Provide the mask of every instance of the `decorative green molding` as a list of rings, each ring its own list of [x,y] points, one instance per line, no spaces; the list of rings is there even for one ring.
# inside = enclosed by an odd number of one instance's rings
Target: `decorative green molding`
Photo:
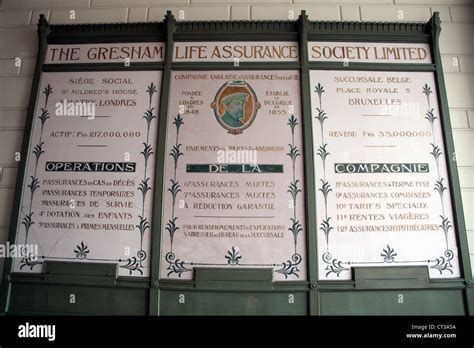
[[[348,21],[340,21],[336,22],[332,21],[316,21],[314,22],[309,22],[309,33],[317,32],[320,33],[330,33],[335,35],[341,32],[350,31],[356,35],[371,33],[383,34],[383,35],[395,33],[408,35],[419,34],[429,34],[428,29],[428,23],[394,22],[370,22]]]
[[[51,25],[47,43],[52,44],[81,43],[91,43],[106,42],[110,43],[117,42],[145,42],[164,41],[164,34],[165,30],[164,23],[149,22],[147,23],[125,23],[103,24],[71,24]]]

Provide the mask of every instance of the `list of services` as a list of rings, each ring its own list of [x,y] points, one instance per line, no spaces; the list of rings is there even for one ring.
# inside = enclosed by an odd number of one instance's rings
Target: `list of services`
[[[302,154],[302,119],[299,100],[299,73],[291,71],[217,71],[189,72],[184,71],[172,74],[172,82],[167,143],[168,155],[165,172],[163,233],[162,238],[162,277],[191,279],[194,266],[237,266],[274,268],[275,279],[305,279],[304,184]]]
[[[149,275],[150,232],[157,122],[157,114],[160,72],[72,72],[44,73],[36,107],[24,186],[19,224],[18,243],[38,243],[41,254],[37,261],[27,254],[17,261],[15,270],[28,271],[40,271],[43,259],[107,262],[119,263],[119,275],[145,276]]]
[[[433,73],[333,71],[312,71],[311,76],[316,185],[318,236],[320,266],[319,275],[321,279],[351,279],[350,267],[361,265],[387,266],[399,264],[429,265],[431,277],[454,277],[459,275],[455,234],[446,165],[442,133]]]

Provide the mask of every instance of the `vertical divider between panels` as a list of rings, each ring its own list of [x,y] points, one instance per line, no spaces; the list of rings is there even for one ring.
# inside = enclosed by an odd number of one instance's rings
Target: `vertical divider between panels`
[[[171,11],[167,11],[164,22],[166,31],[165,46],[165,58],[161,84],[161,91],[158,118],[158,126],[157,149],[155,165],[155,175],[153,209],[152,236],[152,243],[151,248],[152,252],[151,265],[151,282],[149,308],[149,315],[159,315],[160,311],[159,307],[160,297],[159,280],[162,255],[161,256],[162,218],[162,206],[165,169],[166,149],[167,120],[169,99],[171,84],[171,68],[173,45],[173,34],[177,25]]]
[[[309,21],[305,11],[302,11],[299,20],[299,47],[301,66],[301,74],[300,78],[301,90],[301,98],[303,119],[304,157],[305,183],[306,228],[307,232],[307,258],[309,282],[310,289],[309,294],[309,315],[319,315],[319,294],[317,288],[317,271],[318,267],[317,252],[317,236],[315,194],[315,180],[313,150],[312,117],[311,112],[311,91],[308,61],[308,31]]]

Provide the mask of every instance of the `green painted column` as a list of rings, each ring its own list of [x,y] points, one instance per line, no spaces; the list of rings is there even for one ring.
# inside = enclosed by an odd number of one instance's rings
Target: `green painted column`
[[[163,73],[161,84],[161,90],[159,111],[158,118],[159,122],[158,125],[157,150],[155,166],[155,176],[153,208],[152,237],[152,241],[151,248],[152,252],[151,265],[151,282],[149,308],[149,315],[158,315],[160,312],[159,308],[160,298],[159,279],[160,273],[161,251],[161,238],[162,204],[164,179],[166,156],[166,137],[167,119],[171,80],[171,67],[173,47],[173,34],[176,28],[176,22],[170,10],[166,13],[164,22],[166,33],[165,57]]]
[[[301,74],[300,78],[301,84],[301,95],[303,118],[303,129],[305,174],[305,189],[306,219],[307,261],[309,284],[309,315],[319,315],[319,294],[317,286],[318,269],[317,248],[317,228],[316,224],[315,181],[313,144],[312,123],[311,100],[311,91],[308,60],[308,31],[309,21],[305,11],[302,11],[298,21],[299,38],[301,69]]]

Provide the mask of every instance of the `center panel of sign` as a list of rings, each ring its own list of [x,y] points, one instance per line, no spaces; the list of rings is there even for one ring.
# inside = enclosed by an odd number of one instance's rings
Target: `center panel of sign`
[[[306,280],[304,185],[299,71],[181,71],[172,73],[168,122],[167,152],[163,206],[161,277],[169,279],[193,279],[193,267],[265,267],[273,269],[273,280]]]

